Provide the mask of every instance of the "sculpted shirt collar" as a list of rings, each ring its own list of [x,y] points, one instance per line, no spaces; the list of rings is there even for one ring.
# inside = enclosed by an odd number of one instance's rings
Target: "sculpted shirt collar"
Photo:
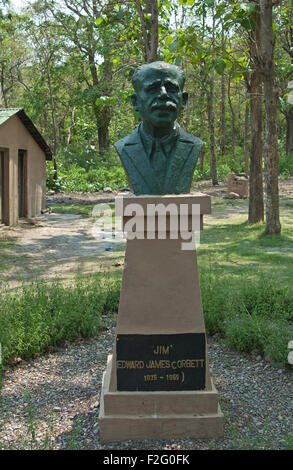
[[[167,135],[161,138],[155,138],[145,132],[143,128],[143,123],[140,123],[138,131],[145,151],[148,157],[150,158],[155,148],[156,147],[160,146],[166,158],[170,157],[174,151],[179,134],[179,130],[180,128],[179,123],[175,122],[173,130]]]

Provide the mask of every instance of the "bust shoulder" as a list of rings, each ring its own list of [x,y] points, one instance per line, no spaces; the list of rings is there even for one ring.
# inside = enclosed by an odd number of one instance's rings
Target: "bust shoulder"
[[[201,148],[204,143],[201,139],[188,133],[185,131],[180,127],[180,131],[179,132],[181,141],[185,141],[189,143],[192,143],[197,147]]]
[[[129,144],[129,145],[137,143],[137,142],[139,139],[138,126],[131,134],[126,136],[120,140],[115,143],[114,146],[118,152],[119,153],[121,152],[124,146]]]

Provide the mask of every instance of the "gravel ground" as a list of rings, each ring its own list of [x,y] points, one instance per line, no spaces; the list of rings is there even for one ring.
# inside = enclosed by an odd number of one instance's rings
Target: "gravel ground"
[[[3,403],[2,423],[0,437],[2,449],[20,449],[39,448],[96,450],[100,449],[115,450],[123,449],[166,450],[233,449],[281,449],[288,448],[288,438],[291,433],[290,449],[293,449],[293,369],[279,369],[259,357],[246,357],[230,351],[226,346],[209,338],[209,357],[211,369],[215,384],[220,394],[221,407],[225,415],[224,438],[210,440],[188,439],[183,440],[131,441],[101,445],[99,439],[99,429],[98,416],[102,374],[105,369],[107,355],[112,352],[114,333],[114,318],[104,317],[106,327],[100,336],[94,339],[80,340],[72,344],[67,344],[56,350],[27,362],[22,361],[5,372],[2,391]],[[29,398],[25,395],[24,391],[29,392]],[[30,437],[35,433],[35,438]]]

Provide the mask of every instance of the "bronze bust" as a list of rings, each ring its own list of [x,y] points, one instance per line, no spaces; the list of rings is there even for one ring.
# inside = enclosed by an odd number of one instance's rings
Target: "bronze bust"
[[[134,109],[140,113],[142,121],[132,134],[115,143],[115,147],[119,155],[127,175],[130,186],[135,195],[157,195],[189,193],[195,166],[203,143],[200,139],[185,132],[179,125],[176,120],[181,110],[187,104],[188,94],[184,91],[185,75],[184,71],[177,66],[162,62],[154,62],[139,67],[135,70],[132,82],[135,91],[131,98]]]

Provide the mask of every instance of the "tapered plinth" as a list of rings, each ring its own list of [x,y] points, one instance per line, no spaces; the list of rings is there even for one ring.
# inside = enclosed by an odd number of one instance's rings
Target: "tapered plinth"
[[[165,216],[161,213],[153,225],[154,231],[150,238],[128,239],[113,354],[109,359],[103,382],[100,416],[100,437],[103,442],[131,439],[150,439],[194,437],[216,437],[222,434],[222,415],[218,405],[217,394],[210,377],[207,352],[207,348],[195,249],[185,249],[186,234],[167,217],[167,233],[165,239],[161,239],[159,220]],[[204,195],[192,196],[145,196],[124,198],[123,205],[124,227],[130,221],[127,208],[129,204],[138,203],[145,212],[147,204],[162,204],[164,208],[171,204],[184,212],[181,228],[191,226],[192,205],[200,205],[199,217],[210,212],[210,199]]]

